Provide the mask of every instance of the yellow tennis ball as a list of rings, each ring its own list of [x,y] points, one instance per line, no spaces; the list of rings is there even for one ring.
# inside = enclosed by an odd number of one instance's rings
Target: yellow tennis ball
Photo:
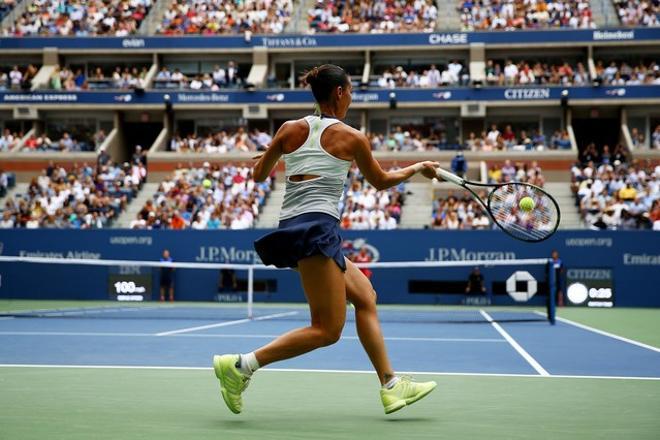
[[[534,201],[531,197],[527,196],[525,197],[524,197],[519,201],[519,205],[520,209],[526,212],[528,212],[534,209],[535,205]]]

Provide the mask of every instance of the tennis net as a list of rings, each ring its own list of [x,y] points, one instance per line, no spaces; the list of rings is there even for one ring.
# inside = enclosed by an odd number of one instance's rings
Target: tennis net
[[[116,260],[64,259],[0,256],[0,316],[18,318],[71,318],[192,320],[212,322],[250,320],[310,320],[297,272],[255,264],[234,264]],[[548,259],[400,262],[379,262],[358,264],[370,278],[378,294],[379,314],[382,322],[469,323],[531,321],[545,320],[554,323],[555,279]],[[355,319],[349,309],[347,320]],[[175,300],[170,302],[170,292]]]

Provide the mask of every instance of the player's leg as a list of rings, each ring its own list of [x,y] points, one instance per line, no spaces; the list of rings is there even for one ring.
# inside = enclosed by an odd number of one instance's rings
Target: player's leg
[[[391,413],[415,402],[426,396],[438,385],[434,382],[416,382],[407,377],[398,378],[393,371],[387,353],[376,309],[376,294],[370,281],[353,263],[347,260],[347,270],[345,274],[347,298],[355,307],[357,329],[360,340],[372,363],[378,375],[382,385],[381,392],[381,399],[386,413]]]
[[[380,382],[384,385],[395,376],[387,353],[376,309],[376,293],[369,279],[350,260],[346,259],[347,269],[345,273],[346,291],[347,298],[355,307],[357,334],[378,375]]]
[[[242,401],[241,394],[248,385],[251,374],[257,369],[268,364],[300,355],[320,347],[329,345],[339,340],[345,321],[346,309],[345,305],[346,295],[344,275],[333,260],[323,256],[314,256],[298,261],[298,269],[311,312],[311,326],[294,330],[283,335],[256,351],[245,355],[232,355],[214,356],[213,360],[215,373],[221,383],[221,391],[224,401],[232,412],[239,413],[242,409]]]
[[[169,301],[172,302],[174,301],[174,284],[172,280],[170,280],[169,289]]]
[[[161,280],[160,293],[160,300],[161,302],[165,300],[165,292],[166,288],[162,281]]]
[[[298,261],[298,269],[311,312],[311,326],[305,327],[291,331],[279,337],[265,346],[255,351],[255,355],[260,366],[300,355],[320,347],[332,344],[339,340],[345,322],[346,312],[345,303],[346,299],[344,274],[332,259],[318,255]]]

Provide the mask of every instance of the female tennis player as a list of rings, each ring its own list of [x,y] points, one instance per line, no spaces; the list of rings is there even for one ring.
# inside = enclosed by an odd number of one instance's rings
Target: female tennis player
[[[311,88],[321,114],[286,122],[275,135],[269,148],[258,160],[253,170],[253,178],[257,181],[265,180],[282,155],[285,162],[286,186],[278,230],[257,239],[255,247],[264,264],[296,269],[299,273],[311,314],[311,325],[287,333],[255,351],[245,354],[216,355],[213,360],[215,373],[220,381],[222,398],[233,413],[242,412],[241,393],[245,390],[253,373],[259,368],[274,362],[298,356],[318,348],[330,345],[338,341],[345,323],[347,299],[355,306],[357,334],[378,375],[381,385],[381,398],[386,413],[394,412],[424,397],[436,387],[436,382],[415,383],[411,378],[396,376],[390,364],[376,311],[376,294],[370,282],[360,270],[342,254],[339,227],[340,214],[338,206],[351,163],[355,161],[366,178],[378,191],[394,186],[418,173],[430,179],[435,177],[438,163],[427,161],[386,173],[372,156],[370,142],[364,134],[341,122],[347,112],[352,100],[350,79],[341,67],[325,64],[306,73],[305,80]]]

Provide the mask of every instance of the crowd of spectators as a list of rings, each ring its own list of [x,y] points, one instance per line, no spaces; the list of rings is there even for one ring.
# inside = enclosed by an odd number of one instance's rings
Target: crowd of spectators
[[[541,29],[556,28],[570,28],[591,29],[596,27],[592,17],[592,12],[589,0],[506,0],[500,1],[486,0],[482,1],[468,0],[459,0],[458,8],[463,31],[488,30]]]
[[[79,139],[66,131],[62,132],[61,137],[56,140],[52,140],[45,132],[39,135],[33,134],[28,137],[21,148],[22,151],[39,151],[62,152],[94,151],[97,147],[101,145],[107,136],[104,129],[100,129],[89,139]]]
[[[438,17],[438,9],[434,0],[351,0],[344,1],[331,0],[318,0],[313,8],[309,9],[308,13],[309,33],[326,32],[346,33],[351,32],[368,33],[431,32],[435,30]]]
[[[270,143],[272,138],[268,133],[255,128],[250,133],[242,126],[235,129],[222,130],[218,132],[210,132],[204,136],[199,136],[193,133],[186,136],[182,136],[177,132],[170,141],[170,151],[181,152],[225,153],[230,152],[235,152],[264,151]]]
[[[571,149],[571,142],[567,131],[556,131],[548,142],[545,135],[536,129],[515,131],[510,124],[505,124],[503,131],[500,131],[497,124],[492,124],[490,130],[481,132],[479,136],[474,132],[470,132],[464,142],[463,146],[465,150],[490,152],[495,151],[515,151],[557,149]]]
[[[89,36],[104,35],[121,37],[136,34],[141,23],[148,13],[153,3],[152,0],[63,0],[59,1],[49,0],[33,0],[28,6],[26,10],[17,20],[13,27],[5,32],[9,35],[16,36]]]
[[[344,229],[363,230],[376,229],[389,230],[397,228],[401,218],[401,213],[405,197],[405,182],[383,191],[378,191],[370,185],[357,167],[353,166],[349,172],[346,190],[340,206],[342,212],[340,226]]]
[[[64,167],[52,164],[37,177],[33,178],[26,193],[8,199],[4,204],[0,226],[4,228],[74,228],[78,229],[101,228],[109,226],[139,189],[146,177],[146,170],[143,165],[125,163],[121,165],[110,163],[94,167],[84,162],[80,167],[76,163],[69,171]]]
[[[216,91],[222,88],[235,88],[243,85],[243,80],[240,75],[238,67],[234,61],[229,61],[225,69],[217,64],[212,72],[199,74],[187,75],[183,73],[177,68],[170,70],[167,66],[163,66],[156,76],[154,82],[154,88],[204,90]]]
[[[24,134],[21,132],[16,132],[9,129],[5,128],[0,136],[0,152],[5,152],[11,150],[19,144]]]
[[[140,69],[137,67],[116,67],[111,73],[100,67],[95,67],[90,75],[85,74],[82,68],[76,68],[75,71],[68,67],[56,66],[50,77],[49,84],[49,88],[56,90],[67,90],[71,91],[78,90],[111,89],[127,89],[144,88],[146,84],[145,80],[149,69],[145,65]]]
[[[466,230],[470,230],[475,229],[479,230],[491,228],[490,221],[479,204],[470,195],[466,190],[460,197],[452,191],[445,197],[438,197],[433,203],[432,219],[430,227],[433,229]],[[485,196],[485,194],[480,194],[480,196]]]
[[[133,229],[243,229],[252,228],[272,188],[272,181],[270,177],[258,184],[252,179],[251,168],[242,164],[238,166],[231,164],[215,165],[205,162],[201,168],[178,166],[170,178],[161,183],[157,192],[144,206],[130,226]]]
[[[593,144],[586,148],[581,158],[571,169],[572,187],[582,219],[587,226],[593,229],[649,229],[660,230],[660,166],[654,166],[649,162],[629,161],[629,156],[623,147],[617,146],[611,155],[606,145],[599,151]]]
[[[491,229],[491,222],[479,203],[475,201],[469,192],[465,191],[460,193],[450,190],[446,197],[440,197],[433,201],[431,228],[436,229],[467,230]],[[540,167],[536,161],[529,163],[513,163],[508,159],[502,164],[493,164],[489,167],[487,179],[488,183],[526,182],[543,187],[545,180]],[[485,200],[487,196],[486,191],[479,191],[478,196]]]
[[[373,151],[431,151],[440,149],[443,150],[455,148],[457,144],[449,142],[444,131],[436,132],[431,129],[429,134],[425,134],[421,128],[396,126],[393,131],[387,134],[377,133],[367,133]]]
[[[0,91],[7,90],[11,90],[30,89],[32,84],[32,80],[36,75],[39,69],[31,64],[25,67],[20,67],[16,65],[11,68],[6,68],[0,67]]]
[[[435,88],[441,86],[464,86],[469,84],[470,77],[467,69],[457,60],[451,60],[441,71],[435,64],[431,64],[428,68],[423,68],[419,70],[412,69],[406,72],[403,66],[391,67],[385,69],[379,76],[375,85],[382,88]]]
[[[542,188],[545,184],[545,178],[540,167],[535,160],[530,163],[522,162],[513,163],[508,159],[502,164],[492,164],[488,169],[487,182],[493,184],[499,183],[520,182],[529,183]]]
[[[589,75],[588,70],[582,62],[572,65],[566,61],[560,64],[549,63],[507,60],[502,64],[491,59],[486,61],[485,76],[488,85],[506,86],[521,85],[549,85],[581,86],[589,83]]]
[[[619,86],[655,84],[653,85],[660,85],[660,64],[654,61],[647,64],[640,62],[635,65],[631,65],[625,62],[620,62],[612,61],[608,63],[599,60],[595,62],[596,80],[605,85]]]
[[[660,26],[660,3],[656,0],[613,0],[621,23],[626,26],[640,26],[655,27]]]
[[[252,33],[278,34],[283,32],[290,20],[293,7],[292,0],[176,0],[165,13],[162,22],[157,29],[157,33],[168,35],[200,34],[205,35]]]

